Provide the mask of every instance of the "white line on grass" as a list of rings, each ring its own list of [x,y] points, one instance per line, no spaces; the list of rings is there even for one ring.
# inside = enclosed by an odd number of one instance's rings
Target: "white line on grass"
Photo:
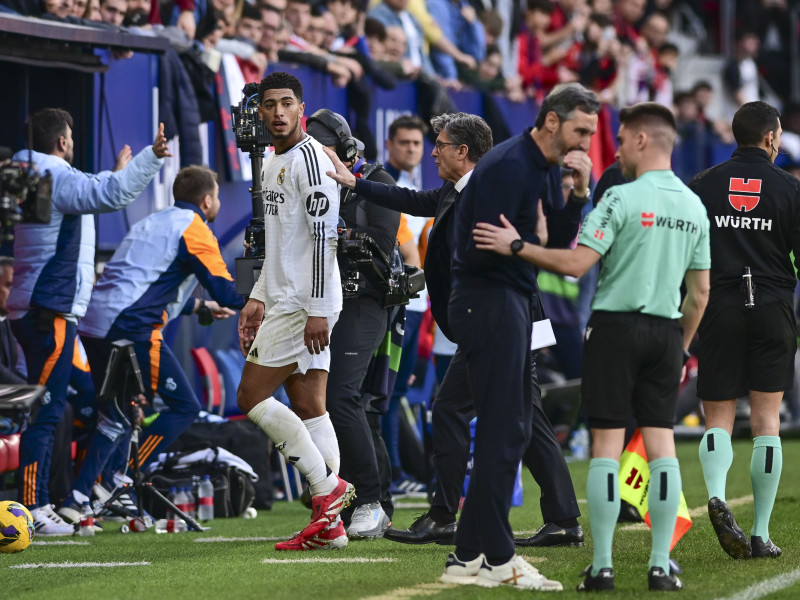
[[[363,598],[360,600],[397,600],[422,596],[431,596],[439,594],[442,590],[458,587],[456,584],[436,583],[422,583],[414,586],[395,589],[383,594]]]
[[[193,541],[199,543],[231,542],[265,542],[280,541],[289,539],[292,535],[285,535],[287,536],[271,537],[214,537],[198,538]]]
[[[63,540],[61,541],[32,541],[30,545],[53,546],[58,546],[73,545],[86,546],[90,545],[90,542],[82,541],[71,541]]]
[[[10,565],[10,568],[21,569],[46,568],[75,568],[98,567],[118,567],[141,566],[148,566],[152,563],[145,561],[139,562],[110,562],[106,563],[94,562],[89,562],[75,563],[71,562],[57,563],[34,563],[14,565]]]
[[[390,558],[366,558],[362,557],[342,558],[321,558],[287,559],[278,559],[266,558],[262,560],[262,564],[283,564],[306,563],[385,563],[396,562],[396,559]]]
[[[800,581],[800,568],[769,579],[768,579],[752,585],[739,592],[725,598],[721,598],[717,600],[756,600],[763,597],[788,587],[799,581]]]
[[[394,509],[428,509],[430,505],[424,501],[418,502],[398,502],[394,503]]]
[[[733,508],[753,502],[753,495],[749,495],[725,501],[729,508]],[[623,526],[618,528],[619,531],[647,531],[649,529],[645,523],[641,522]],[[690,517],[695,518],[702,516],[707,515],[707,505],[691,508],[689,511]]]

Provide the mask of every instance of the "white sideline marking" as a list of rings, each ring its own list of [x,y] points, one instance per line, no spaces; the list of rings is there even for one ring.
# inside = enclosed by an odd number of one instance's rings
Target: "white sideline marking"
[[[62,541],[32,541],[30,545],[53,546],[78,545],[79,546],[87,546],[91,545],[90,542],[82,541],[68,541],[64,540]]]
[[[749,495],[725,501],[729,508],[733,508],[753,502],[753,495]],[[641,522],[618,527],[618,531],[647,531],[649,529],[645,523]],[[707,515],[707,504],[689,510],[689,514],[692,519]]]
[[[75,563],[71,562],[57,563],[34,563],[14,565],[10,565],[10,568],[19,569],[48,568],[75,568],[98,567],[117,567],[140,566],[148,566],[152,563],[145,561],[139,562],[110,562],[106,563],[96,562],[89,562]]]
[[[199,543],[230,542],[263,542],[280,541],[288,539],[291,535],[275,537],[214,537],[198,538],[193,541]]]
[[[397,600],[421,596],[431,596],[439,594],[442,590],[460,587],[455,584],[440,583],[423,583],[408,587],[398,588],[382,594],[363,598],[360,600]]]
[[[350,558],[314,558],[292,559],[278,559],[266,558],[262,560],[262,564],[283,564],[306,563],[387,563],[396,562],[396,559],[390,558],[375,558],[354,557]]]
[[[752,585],[739,592],[727,597],[716,600],[755,600],[786,588],[792,585],[800,580],[800,568],[796,570],[779,575]]]
[[[418,502],[398,502],[394,504],[395,509],[428,509],[430,506],[430,504],[424,501]]]

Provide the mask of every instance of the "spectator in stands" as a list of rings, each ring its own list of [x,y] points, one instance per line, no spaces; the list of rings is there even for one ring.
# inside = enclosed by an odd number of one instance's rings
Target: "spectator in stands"
[[[760,99],[760,89],[758,68],[756,61],[760,46],[760,41],[757,35],[751,31],[743,31],[737,35],[735,55],[728,59],[723,70],[723,81],[730,100],[737,108],[748,102],[753,102]]]
[[[73,0],[69,14],[78,18],[83,18],[87,8],[88,0]]]
[[[3,256],[0,259],[0,384],[8,384],[25,385],[26,381],[24,374],[17,369],[18,356],[17,343],[11,331],[8,319],[7,301],[12,288],[13,280],[13,257]]]
[[[485,32],[474,8],[468,2],[461,0],[427,0],[426,5],[429,13],[439,25],[445,37],[453,43],[465,54],[474,58],[476,63],[481,61],[486,55],[486,43]],[[457,64],[452,56],[433,47],[430,52],[431,60],[436,73],[442,78],[446,87],[459,89]]]
[[[311,43],[309,37],[309,29],[311,24],[312,14],[311,0],[289,0],[284,16],[292,26],[293,34],[290,40],[290,46],[302,51],[308,51],[312,49]]]
[[[128,0],[100,0],[100,12],[103,22],[109,23],[118,27],[121,26],[128,8]]]
[[[72,0],[43,0],[44,13],[63,19],[72,14]]]
[[[215,173],[206,167],[192,166],[180,170],[173,184],[174,205],[137,222],[127,234],[100,276],[79,329],[92,372],[96,391],[102,389],[113,341],[130,340],[137,358],[148,400],[157,394],[168,407],[145,427],[139,447],[139,461],[144,466],[156,459],[198,416],[200,405],[192,386],[171,349],[163,340],[162,329],[179,314],[198,313],[203,305],[216,320],[228,318],[245,305],[222,258],[217,241],[207,223],[214,222],[220,209],[219,190]],[[67,522],[76,523],[80,520],[82,503],[91,496],[95,481],[120,444],[127,441],[130,424],[120,411],[120,404],[129,400],[119,397],[117,406],[99,405],[98,427],[90,442],[73,490],[58,512]],[[99,500],[104,501],[113,493],[115,481],[104,481],[93,489]],[[189,295],[199,283],[210,293],[214,301],[203,301]]]
[[[245,4],[242,9],[242,14],[235,27],[235,37],[220,39],[216,44],[216,49],[223,53],[234,54],[246,83],[257,82],[261,80],[266,70],[268,60],[266,54],[258,50],[258,46],[261,41],[263,32],[263,24],[261,10],[249,4]]]
[[[127,10],[123,22],[127,28],[132,26],[147,29],[153,28],[148,21],[151,8],[151,0],[128,0]]]
[[[161,124],[152,145],[138,153],[122,171],[87,174],[72,167],[74,152],[71,114],[61,109],[47,108],[30,115],[28,122],[32,131],[33,160],[42,171],[49,169],[53,176],[52,215],[49,224],[18,224],[15,228],[15,266],[16,282],[8,301],[11,326],[25,354],[29,383],[48,386],[49,401],[43,404],[35,421],[23,433],[20,446],[20,501],[30,508],[38,535],[71,535],[74,529],[57,516],[50,503],[48,482],[54,432],[64,410],[68,380],[71,372],[77,320],[85,315],[94,278],[95,214],[117,210],[130,204],[146,187],[162,166],[164,157],[170,156]],[[14,156],[16,160],[28,161],[29,152],[23,149]]]
[[[558,62],[575,41],[579,41],[586,27],[589,14],[589,10],[584,0],[561,0],[553,3],[553,9],[548,29],[539,36],[544,52],[552,52],[551,61]]]
[[[584,33],[584,42],[575,42],[565,57],[561,69],[574,72],[582,85],[596,92],[602,103],[611,103],[613,99],[613,87],[615,83],[617,74],[617,66],[616,57],[619,47],[612,21],[608,16],[601,13],[592,13],[589,17],[587,26]],[[564,77],[560,74],[559,80],[563,81]]]
[[[531,97],[536,94],[543,95],[542,90],[552,87],[556,81],[555,69],[550,68],[552,63],[545,59],[541,37],[549,27],[554,7],[551,0],[528,0],[524,16],[524,23],[525,27],[519,34],[517,39],[519,52],[518,57],[518,72],[522,80],[522,86]]]
[[[333,44],[339,34],[339,28],[336,20],[332,13],[328,11],[321,11],[318,7],[313,8],[311,22],[309,29],[309,39],[313,44],[322,49],[328,51],[333,50]]]
[[[284,20],[279,11],[269,5],[261,5],[262,33],[261,38],[258,42],[258,49],[265,53],[270,61],[278,61],[277,50],[275,43],[276,33],[281,29]]]
[[[387,29],[381,21],[367,17],[364,23],[364,32],[370,55],[373,60],[379,63],[384,61],[388,61],[385,45],[387,40]],[[402,57],[404,51],[398,55]]]
[[[505,80],[502,74],[502,55],[499,48],[495,43],[486,47],[486,56],[479,64],[477,69],[473,70],[468,70],[464,68],[459,69],[459,79],[467,85],[481,91],[498,92],[505,91]]]
[[[646,5],[646,0],[615,0],[614,6],[615,20],[615,25],[619,39],[626,38],[634,42],[638,40],[640,36],[638,25],[645,13]]]
[[[369,11],[369,16],[382,22],[387,28],[391,26],[400,26],[406,34],[406,52],[404,56],[409,59],[413,66],[429,74],[434,72],[425,43],[424,33],[419,22],[407,9],[409,0],[384,0]]]

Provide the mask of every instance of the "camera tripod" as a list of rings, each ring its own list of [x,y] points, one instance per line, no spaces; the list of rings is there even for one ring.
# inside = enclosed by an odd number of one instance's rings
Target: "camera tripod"
[[[102,504],[101,508],[126,519],[138,519],[144,522],[144,529],[151,525],[144,520],[143,495],[145,491],[158,503],[184,520],[189,529],[196,531],[206,531],[194,518],[180,509],[147,481],[141,471],[139,456],[139,437],[141,433],[140,418],[140,397],[145,391],[138,361],[134,352],[133,343],[128,340],[119,340],[112,343],[111,353],[99,396],[100,400],[108,403],[131,428],[130,449],[133,464],[132,483],[127,483],[115,489],[109,498]],[[115,502],[122,496],[132,490],[136,493],[138,514]]]

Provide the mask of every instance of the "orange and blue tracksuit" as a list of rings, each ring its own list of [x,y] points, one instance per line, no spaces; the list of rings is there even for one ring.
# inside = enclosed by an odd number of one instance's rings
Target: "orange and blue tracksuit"
[[[80,171],[59,156],[21,150],[14,155],[14,160],[28,161],[30,156],[40,172],[49,171],[52,176],[52,211],[49,223],[21,223],[15,226],[14,256],[14,286],[7,301],[11,328],[25,355],[29,383],[48,386],[36,419],[23,433],[20,445],[19,500],[27,506],[33,508],[49,504],[49,474],[56,427],[64,412],[67,386],[71,373],[77,320],[84,316],[90,297],[94,277],[95,229],[94,215],[124,208],[144,190],[163,164],[149,146],[136,155],[123,171],[93,174]]]
[[[198,281],[221,306],[240,309],[245,301],[237,292],[221,255],[217,241],[205,222],[202,211],[191,203],[176,201],[174,206],[151,215],[134,225],[106,267],[92,294],[88,309],[78,330],[87,352],[97,390],[101,389],[113,340],[126,339],[132,341],[148,397],[159,394],[167,407],[145,430],[139,449],[141,464],[150,462],[191,424],[200,410],[200,405],[192,387],[174,354],[163,342],[162,328],[180,313],[190,314],[195,303],[190,296]],[[90,443],[74,488],[89,496],[91,487],[111,454],[126,436],[127,427],[121,415],[112,407],[100,406],[97,430]]]

